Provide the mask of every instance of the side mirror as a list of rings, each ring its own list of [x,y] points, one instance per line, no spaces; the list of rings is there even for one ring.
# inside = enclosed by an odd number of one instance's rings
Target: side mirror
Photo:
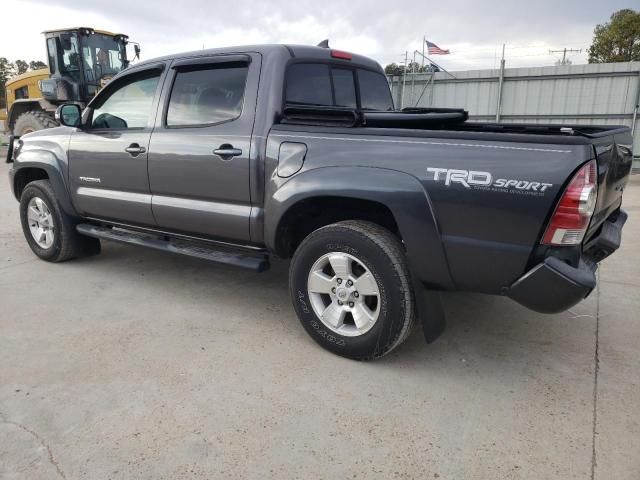
[[[141,48],[139,44],[134,44],[134,46],[135,58],[139,60],[140,58]]]
[[[55,112],[55,120],[60,124],[65,126],[74,127],[80,127],[81,123],[81,110],[79,106],[75,104],[63,104],[58,107]]]

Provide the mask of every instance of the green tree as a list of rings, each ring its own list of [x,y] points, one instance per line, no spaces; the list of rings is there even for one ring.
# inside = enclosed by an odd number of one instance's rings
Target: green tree
[[[404,71],[404,67],[399,65],[395,63],[391,63],[386,66],[384,70],[387,75],[392,75],[397,76],[402,75]]]
[[[6,105],[6,100],[5,96],[6,92],[6,81],[14,75],[14,66],[8,59],[4,57],[0,57],[0,108],[4,108]]]
[[[15,68],[17,75],[24,73],[28,70],[29,66],[29,65],[26,61],[18,59],[14,62]]]
[[[427,72],[432,71],[432,67],[430,67],[430,64],[422,65],[417,62],[410,62],[407,66],[407,73],[423,73]],[[388,75],[400,76],[404,74],[405,70],[404,65],[399,65],[395,63],[391,63],[385,67],[385,73]]]
[[[612,14],[609,22],[595,26],[593,42],[589,49],[589,63],[623,62],[640,60],[640,12],[629,9],[622,9]]]
[[[420,63],[416,62],[410,62],[407,68],[407,72],[424,73],[429,71],[430,64],[421,65]]]
[[[32,70],[35,70],[45,68],[47,67],[47,64],[39,60],[35,61],[31,61],[29,64],[29,68]]]

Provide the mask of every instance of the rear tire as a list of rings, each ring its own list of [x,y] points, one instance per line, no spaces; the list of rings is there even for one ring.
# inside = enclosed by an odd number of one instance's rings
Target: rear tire
[[[388,230],[371,222],[351,220],[328,225],[313,232],[297,248],[290,267],[290,292],[296,313],[306,331],[320,345],[336,354],[353,359],[366,360],[384,356],[402,343],[409,335],[415,316],[415,300],[405,255],[400,240]]]
[[[99,240],[81,235],[75,229],[76,223],[73,218],[66,214],[61,207],[48,180],[39,180],[29,183],[23,190],[20,201],[20,215],[23,232],[32,251],[41,259],[52,262],[62,262],[75,257],[99,254],[101,248]]]
[[[21,114],[16,121],[13,128],[14,135],[21,136],[31,132],[58,126],[57,122],[43,111],[39,110],[32,111],[28,111]]]

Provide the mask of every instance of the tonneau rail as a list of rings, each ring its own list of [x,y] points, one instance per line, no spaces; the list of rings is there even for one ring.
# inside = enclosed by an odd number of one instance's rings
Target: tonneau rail
[[[629,127],[622,125],[582,125],[468,122],[469,112],[460,108],[406,108],[400,111],[373,111],[344,107],[300,104],[287,104],[277,123],[287,125],[328,126],[348,128],[369,128],[397,130],[421,130],[478,133],[511,134],[583,138],[595,139],[629,132]]]
[[[463,131],[488,132],[497,133],[514,133],[548,135],[573,136],[580,136],[588,138],[597,138],[615,134],[624,133],[630,128],[623,125],[582,125],[548,124],[502,123],[501,124],[480,122],[467,122],[456,130]]]
[[[405,129],[418,129],[423,130],[451,128],[463,123],[468,119],[468,112],[463,109],[435,108],[408,108],[401,111],[379,111],[359,110],[354,108],[297,104],[289,104],[285,107],[279,123],[284,124],[312,125],[354,127],[390,128]]]

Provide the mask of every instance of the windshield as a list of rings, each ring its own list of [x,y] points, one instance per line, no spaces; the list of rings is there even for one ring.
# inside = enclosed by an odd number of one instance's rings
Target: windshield
[[[87,84],[97,87],[118,73],[125,67],[125,52],[123,43],[110,36],[96,33],[88,36],[82,37],[82,53],[84,74]]]

